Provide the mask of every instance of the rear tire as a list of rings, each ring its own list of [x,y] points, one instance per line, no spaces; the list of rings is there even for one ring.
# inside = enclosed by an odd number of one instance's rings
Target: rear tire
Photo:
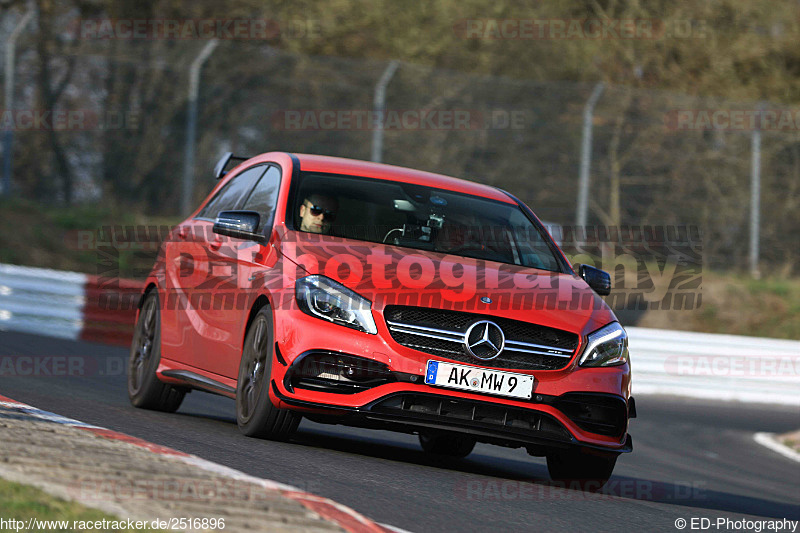
[[[559,452],[547,455],[547,464],[549,473],[552,480],[565,483],[568,488],[575,488],[586,491],[594,492],[602,489],[611,477],[618,456],[605,457],[584,454],[577,452]]]
[[[455,433],[443,432],[434,432],[420,431],[419,436],[420,445],[425,452],[435,455],[459,458],[463,458],[469,455],[473,450],[476,443],[476,439],[472,437]]]
[[[186,392],[160,381],[156,374],[160,360],[160,309],[158,295],[156,290],[152,290],[147,295],[140,311],[134,332],[130,353],[128,369],[128,393],[130,401],[135,407],[166,412],[175,412],[181,404]]]
[[[286,441],[293,435],[302,417],[295,412],[275,407],[269,397],[269,388],[271,384],[271,371],[274,354],[273,316],[269,305],[260,309],[254,318],[246,334],[237,382],[236,399],[237,423],[240,430],[245,436],[281,441]]]

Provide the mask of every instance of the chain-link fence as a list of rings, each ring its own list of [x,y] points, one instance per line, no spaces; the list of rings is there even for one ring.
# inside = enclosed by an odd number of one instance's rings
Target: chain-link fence
[[[502,187],[527,202],[542,219],[561,225],[575,225],[584,112],[594,86],[567,82],[543,82],[474,75],[402,63],[386,85],[384,114],[374,114],[376,87],[390,62],[291,55],[259,41],[222,41],[203,67],[200,84],[192,206],[197,204],[215,184],[210,169],[225,150],[246,156],[276,150],[371,159],[376,124],[383,124],[383,162],[451,175]],[[800,197],[800,114],[767,103],[733,102],[606,85],[590,116],[592,131],[588,224],[617,225],[697,226],[703,235],[704,263],[715,268],[746,268],[748,264],[754,135],[760,135],[760,260],[763,267],[795,274],[800,241],[800,218],[796,214]],[[111,203],[158,214],[179,214],[186,134],[189,67],[205,44],[203,40],[126,39],[81,39],[66,31],[57,50],[37,50],[37,37],[31,29],[17,44],[14,110],[5,110],[3,127],[15,129],[11,194],[37,200]],[[52,109],[41,93],[44,82],[57,94]],[[765,109],[775,116],[765,122],[754,112]],[[42,79],[43,53],[50,79]],[[10,33],[9,23],[2,28],[4,41]]]

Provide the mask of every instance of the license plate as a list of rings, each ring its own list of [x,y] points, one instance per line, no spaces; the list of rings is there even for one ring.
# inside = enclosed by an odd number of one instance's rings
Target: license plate
[[[516,398],[531,399],[534,380],[533,376],[481,368],[432,360],[428,360],[425,383],[444,387]]]

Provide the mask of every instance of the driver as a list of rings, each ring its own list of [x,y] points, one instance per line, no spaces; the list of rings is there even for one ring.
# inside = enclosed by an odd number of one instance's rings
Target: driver
[[[434,249],[438,251],[445,252],[462,248],[471,243],[474,238],[474,220],[469,215],[452,213],[446,216],[442,226],[437,232],[434,241]]]
[[[301,218],[300,223],[300,231],[322,234],[330,234],[332,221],[335,219],[338,208],[338,202],[335,198],[328,196],[314,193],[306,197],[303,201],[300,207],[299,214]]]

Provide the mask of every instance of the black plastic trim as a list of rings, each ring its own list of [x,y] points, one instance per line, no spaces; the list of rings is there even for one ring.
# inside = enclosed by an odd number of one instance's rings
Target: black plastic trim
[[[276,357],[279,363],[284,367],[288,365],[288,364],[283,357],[280,350],[278,342],[275,342],[275,351]]]
[[[235,394],[236,390],[234,388],[217,381],[187,370],[165,370],[162,374],[167,377],[178,379],[182,381],[193,388],[199,389],[208,392],[221,395]]]
[[[251,156],[237,156],[230,152],[226,152],[218,161],[214,169],[214,175],[217,180],[221,179],[229,172],[224,169],[230,161],[246,161],[252,158]]]
[[[551,405],[560,411],[581,429],[588,432],[606,436],[615,437],[621,436],[627,431],[628,415],[628,405],[623,397],[607,393],[572,391],[559,396],[552,400]]]
[[[285,373],[283,382],[285,389],[293,393],[295,387],[292,383],[292,379],[297,369],[307,357],[315,355],[320,355],[341,356],[356,359],[361,359],[367,364],[372,363],[386,367],[387,373],[386,380],[366,389],[348,391],[345,386],[340,390],[329,390],[324,392],[347,394],[352,394],[361,392],[379,386],[398,381],[413,381],[410,375],[394,372],[389,369],[387,365],[364,357],[358,356],[344,352],[339,352],[328,350],[323,350],[314,349],[304,352],[296,357]],[[306,387],[297,387],[306,390],[318,390],[318,389]]]

